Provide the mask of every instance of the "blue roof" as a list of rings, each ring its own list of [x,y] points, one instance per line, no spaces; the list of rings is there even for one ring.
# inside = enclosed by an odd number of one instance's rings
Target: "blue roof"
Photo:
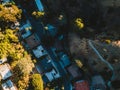
[[[37,6],[39,11],[44,11],[44,8],[41,2],[41,0],[35,0],[35,2]]]
[[[38,61],[37,64],[37,70],[38,68],[40,72],[38,73],[44,73],[52,69],[53,67],[51,63],[49,63],[49,60],[45,58],[43,59]]]

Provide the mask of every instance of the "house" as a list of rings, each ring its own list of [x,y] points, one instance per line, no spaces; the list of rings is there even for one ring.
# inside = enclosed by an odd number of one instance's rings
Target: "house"
[[[5,90],[17,90],[16,86],[15,86],[11,80],[7,80],[6,82],[2,84],[2,89]]]
[[[44,10],[43,4],[42,4],[41,0],[35,0],[35,2],[39,11],[43,12]]]
[[[7,58],[3,58],[1,59],[0,60],[0,64],[2,64],[6,62],[7,62]]]
[[[25,37],[25,42],[30,49],[31,49],[39,45],[40,44],[40,40],[38,36],[34,33],[35,34],[32,34],[26,38]]]
[[[9,64],[3,64],[5,65],[1,65],[0,68],[0,77],[3,81],[4,80],[10,77],[11,75],[12,77],[12,71],[11,73]]]
[[[88,82],[84,80],[82,80],[75,82],[74,85],[75,90],[90,90],[89,83]]]
[[[56,69],[56,64],[52,61],[51,57],[47,54],[43,59],[42,57],[42,60],[37,61],[36,67],[37,71],[41,74],[44,82],[46,83],[51,82],[61,77],[59,72],[57,68]]]
[[[73,79],[71,80],[75,81],[82,78],[83,76],[83,70],[79,68],[76,64],[70,64],[70,65],[66,67],[66,69],[68,73]]]
[[[92,77],[92,90],[106,90],[106,87],[105,82],[102,77],[103,76],[97,75],[96,75]]]
[[[28,22],[21,27],[20,28],[19,30],[20,32],[21,37],[24,39],[32,34],[30,30],[32,29],[32,27],[29,20],[26,21]]]
[[[48,83],[59,79],[60,77],[61,79],[61,76],[58,70],[54,67],[49,71],[47,72],[42,76],[42,78],[45,83]]]
[[[42,58],[42,60],[37,61],[36,66],[37,71],[42,75],[49,71],[53,68],[53,66],[51,62],[51,58],[49,59],[46,58],[49,56],[45,56],[47,57]]]
[[[38,46],[32,50],[34,55],[35,55],[36,58],[39,58],[43,56],[47,55],[47,51],[44,49],[42,45],[40,45]]]
[[[58,71],[54,68],[50,71],[45,73],[45,75],[48,79],[50,83],[51,82],[56,79],[60,78],[60,75]]]

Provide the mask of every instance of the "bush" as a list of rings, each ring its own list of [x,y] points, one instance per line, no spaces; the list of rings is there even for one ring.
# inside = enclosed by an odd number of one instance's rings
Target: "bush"
[[[38,74],[33,74],[31,80],[31,84],[32,90],[43,90],[43,82],[41,76]]]

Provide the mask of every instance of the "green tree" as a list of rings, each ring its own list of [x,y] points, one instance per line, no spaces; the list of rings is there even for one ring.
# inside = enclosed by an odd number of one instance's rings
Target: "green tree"
[[[19,62],[18,60],[16,64],[16,62],[12,63],[15,64],[13,71],[13,72],[15,76],[14,79],[15,77],[14,82],[17,83],[17,86],[19,90],[26,90],[27,86],[28,88],[29,80],[29,76],[32,71],[34,67],[34,65],[31,59],[30,55],[27,54],[27,55],[22,58],[22,56],[20,60],[19,58]]]
[[[31,80],[31,85],[33,89],[31,90],[43,90],[43,82],[41,77],[40,74],[33,74]]]
[[[15,54],[16,56],[17,52],[16,53],[17,49],[15,50],[17,42],[18,44],[18,39],[16,35],[15,36],[15,31],[10,29],[6,29],[4,32],[0,32],[0,58],[2,58],[12,55],[14,55],[13,57],[15,58]],[[14,46],[14,47],[13,48],[13,46]]]
[[[81,18],[76,18],[75,21],[75,25],[80,29],[82,29],[84,26],[84,24]]]
[[[9,3],[8,4],[2,5],[0,5],[0,24],[4,26],[9,25],[9,23],[11,23],[17,21],[19,19],[21,19],[21,13],[22,13],[21,9],[19,9],[16,5]]]
[[[46,14],[44,12],[36,11],[35,11],[31,14],[37,18],[40,18],[44,16]]]

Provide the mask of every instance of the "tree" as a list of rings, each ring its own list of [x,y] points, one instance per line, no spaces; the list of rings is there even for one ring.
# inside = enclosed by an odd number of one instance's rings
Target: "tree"
[[[33,74],[31,80],[31,84],[32,90],[43,90],[43,82],[41,77],[40,74]]]
[[[0,32],[0,58],[3,58],[8,56],[12,53],[15,53],[15,46],[14,48],[13,45],[14,44],[14,47],[16,42],[17,44],[18,40],[18,39],[14,33],[16,33],[14,31],[10,29],[6,29],[4,32]],[[11,48],[12,48],[12,49],[11,50]],[[13,42],[14,42],[14,43],[13,43]]]
[[[19,61],[17,61],[15,66],[13,70],[14,76],[15,74],[14,79],[15,77],[14,82],[17,83],[17,88],[18,86],[19,90],[26,90],[27,86],[28,88],[29,80],[29,76],[32,71],[34,67],[34,65],[31,59],[30,55],[27,54],[27,55],[22,58],[22,56],[20,60],[19,58]]]
[[[15,68],[17,68],[15,69],[20,71],[20,73],[17,73],[24,76],[26,76],[30,74],[31,71],[32,73],[32,70],[34,66],[34,65],[31,60],[31,57],[29,55],[26,57],[21,58],[21,60],[19,60]]]
[[[81,18],[77,18],[76,20],[75,18],[75,25],[80,29],[82,29],[84,26],[84,24]]]
[[[21,13],[22,13],[21,9],[19,9],[16,5],[9,3],[8,4],[2,5],[0,5],[0,24],[1,24],[5,26],[3,23],[6,23],[4,24],[8,25],[8,23],[14,22],[18,20],[19,19],[21,19]]]
[[[44,12],[36,11],[35,11],[31,14],[37,18],[40,18],[44,16],[46,14]]]

